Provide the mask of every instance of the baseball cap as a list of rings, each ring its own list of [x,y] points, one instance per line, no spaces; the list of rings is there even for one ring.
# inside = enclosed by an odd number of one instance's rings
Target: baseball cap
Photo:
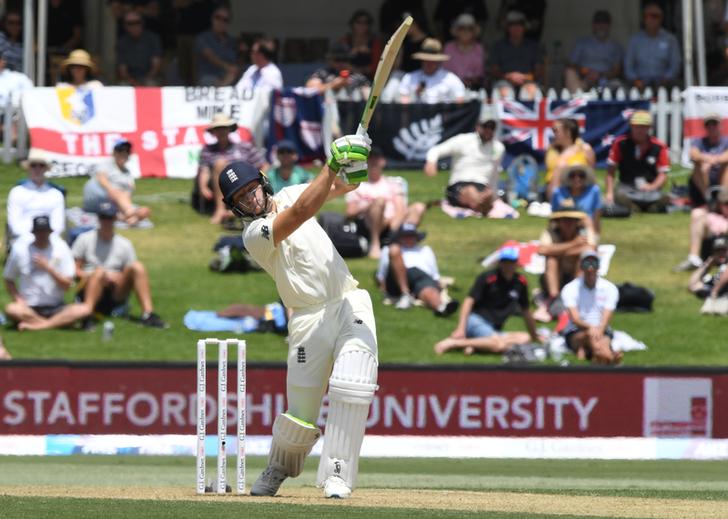
[[[712,248],[713,251],[721,249],[728,249],[728,236],[719,236],[713,239]]]
[[[612,20],[609,12],[605,10],[599,10],[594,13],[592,23],[611,23]]]
[[[526,21],[525,15],[518,11],[509,11],[506,17],[506,25],[521,24],[525,25]]]
[[[244,161],[236,161],[227,165],[223,170],[219,177],[219,185],[225,204],[232,207],[234,195],[241,190],[251,182],[261,179],[261,172],[254,166]]]
[[[638,110],[633,113],[630,119],[630,125],[651,126],[652,124],[652,117],[649,111],[642,110]]]
[[[582,252],[580,256],[580,264],[584,262],[584,261],[588,259],[592,259],[596,261],[598,266],[599,262],[599,257],[597,253],[595,251],[591,250],[587,250],[583,252]]]
[[[295,144],[290,140],[285,139],[278,142],[276,147],[277,151],[290,151],[297,152],[297,149]]]
[[[52,229],[50,222],[49,216],[45,215],[40,215],[33,218],[32,232],[43,231],[51,231]]]
[[[517,247],[510,246],[504,247],[499,251],[499,261],[518,261],[519,257],[519,250]]]
[[[123,151],[130,152],[132,147],[132,145],[130,141],[126,139],[120,139],[114,143],[113,151]]]
[[[111,219],[115,218],[118,211],[116,206],[110,202],[101,202],[97,211],[97,214],[99,218]]]
[[[452,24],[452,28],[465,27],[469,27],[477,25],[476,21],[472,14],[466,13],[462,13],[456,18]]]
[[[418,231],[416,224],[410,223],[403,223],[396,233],[394,235],[393,239],[398,239],[404,236],[413,236],[417,238],[417,241],[421,241],[425,238],[426,234],[425,232]]]

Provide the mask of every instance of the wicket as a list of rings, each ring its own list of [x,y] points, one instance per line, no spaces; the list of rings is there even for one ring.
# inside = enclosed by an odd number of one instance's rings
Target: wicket
[[[227,463],[226,454],[227,422],[227,374],[228,344],[237,344],[237,460],[236,471],[236,494],[245,494],[245,479],[246,475],[245,454],[246,420],[246,341],[235,339],[220,339],[209,338],[197,341],[197,462],[196,466],[197,480],[196,489],[198,494],[204,494],[206,486],[206,460],[205,455],[207,390],[206,381],[206,346],[209,344],[218,346],[218,392],[217,401],[218,405],[217,428],[218,445],[217,470],[217,494],[226,494],[226,478]]]

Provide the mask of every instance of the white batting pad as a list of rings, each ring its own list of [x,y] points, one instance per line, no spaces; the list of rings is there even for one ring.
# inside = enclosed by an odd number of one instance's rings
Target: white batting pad
[[[377,360],[369,351],[345,351],[336,359],[329,382],[329,405],[324,443],[317,476],[317,483],[320,487],[328,476],[340,476],[352,490],[355,485],[358,471],[358,461],[365,430],[369,407],[377,387]]]
[[[321,435],[319,428],[312,424],[303,421],[286,413],[278,416],[273,424],[272,433],[273,437],[269,459],[269,465],[277,464],[283,468],[287,476],[294,477],[298,476],[303,469],[305,459]]]

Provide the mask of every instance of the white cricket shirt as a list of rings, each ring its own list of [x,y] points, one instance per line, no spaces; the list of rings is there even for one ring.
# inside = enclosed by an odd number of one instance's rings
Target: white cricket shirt
[[[477,132],[458,134],[435,146],[428,151],[426,158],[427,162],[435,162],[444,157],[451,157],[452,161],[451,172],[448,185],[452,185],[458,182],[475,182],[483,184],[497,190],[501,164],[505,151],[504,145],[494,138],[484,144]]]
[[[355,289],[359,285],[351,274],[346,264],[323,229],[318,223],[315,217],[309,219],[276,246],[274,246],[273,223],[278,213],[271,213],[265,217],[254,220],[246,226],[243,235],[244,244],[249,253],[274,280],[279,294],[285,306],[294,309],[309,308],[340,300],[345,292]],[[307,185],[296,185],[285,188],[273,196],[278,212],[290,207],[307,187]]]

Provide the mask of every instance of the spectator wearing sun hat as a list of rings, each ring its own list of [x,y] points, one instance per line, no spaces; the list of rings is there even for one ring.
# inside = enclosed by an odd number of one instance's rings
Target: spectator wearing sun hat
[[[443,52],[451,58],[442,66],[458,76],[468,88],[476,89],[482,86],[485,76],[485,64],[486,56],[482,45],[478,40],[480,33],[480,28],[472,14],[460,14],[454,21],[451,30],[454,39],[446,44]]]
[[[491,76],[495,83],[495,88],[509,87],[517,91],[523,90],[522,95],[533,98],[543,78],[545,68],[544,64],[545,52],[542,46],[537,42],[526,37],[526,17],[519,11],[510,11],[506,17],[506,32],[503,38],[495,42],[490,54],[491,68]]]
[[[61,64],[60,68],[62,77],[62,81],[56,86],[64,86],[68,85],[76,88],[91,89],[96,89],[103,86],[101,82],[95,78],[97,68],[90,55],[85,49],[74,49]]]
[[[633,210],[657,212],[664,211],[669,197],[662,192],[671,165],[667,145],[650,134],[653,116],[647,111],[636,111],[631,116],[629,133],[616,138],[609,152],[606,182],[606,203],[611,204],[616,202]],[[615,187],[615,172],[619,169],[619,184]]]
[[[402,103],[414,102],[427,103],[456,102],[462,102],[465,97],[466,89],[462,81],[454,74],[444,69],[442,64],[451,58],[446,54],[442,53],[442,45],[436,38],[425,38],[418,53],[413,54],[413,58],[421,61],[421,68],[413,72],[405,74],[399,86],[399,92]]]
[[[560,186],[553,193],[551,203],[553,211],[568,210],[578,210],[584,212],[588,217],[588,224],[597,236],[600,232],[601,191],[592,168],[585,165],[573,165],[562,170]]]
[[[54,234],[61,235],[65,229],[65,203],[64,192],[47,181],[46,176],[50,166],[50,162],[44,152],[32,147],[28,156],[21,164],[27,172],[28,177],[11,189],[7,198],[7,238],[9,246],[21,236],[30,237],[33,219],[37,216],[42,215],[48,216]]]
[[[118,219],[133,226],[150,216],[151,211],[148,207],[133,205],[132,198],[135,187],[135,180],[132,171],[128,165],[132,149],[132,143],[125,139],[120,139],[114,144],[111,159],[97,169],[86,183],[83,190],[83,209],[88,212],[97,213],[101,204],[105,202],[113,203],[119,210]]]
[[[517,271],[519,255],[519,250],[515,247],[504,247],[499,253],[499,261],[496,269],[484,272],[477,277],[462,305],[457,325],[450,336],[438,342],[434,348],[436,354],[440,355],[451,350],[463,349],[466,356],[475,352],[494,353],[503,353],[514,345],[540,341],[530,309],[528,285],[525,276]],[[513,314],[522,316],[528,332],[503,332],[502,328],[509,316]]]
[[[200,154],[198,172],[192,194],[192,204],[194,208],[203,213],[212,212],[211,223],[220,224],[229,213],[222,200],[222,196],[219,189],[218,177],[227,164],[236,161],[246,161],[266,173],[269,166],[265,159],[265,152],[249,142],[231,139],[232,135],[237,132],[237,122],[224,113],[216,113],[205,130],[217,140],[213,143],[205,145]]]

